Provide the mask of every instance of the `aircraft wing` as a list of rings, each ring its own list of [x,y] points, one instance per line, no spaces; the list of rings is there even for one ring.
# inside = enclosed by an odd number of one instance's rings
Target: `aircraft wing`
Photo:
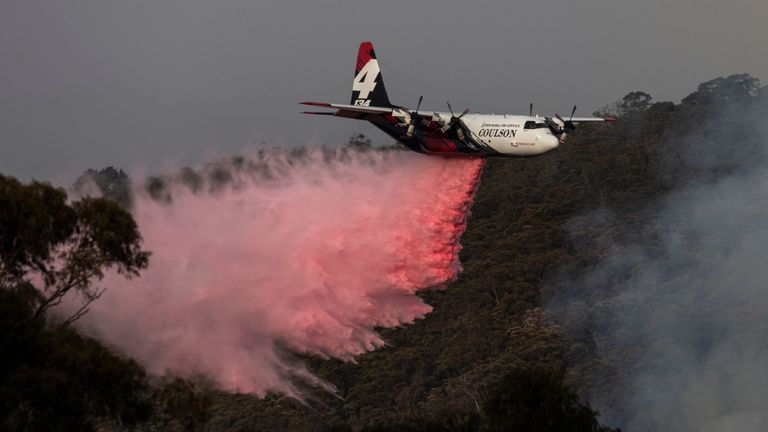
[[[575,123],[603,122],[610,122],[617,121],[619,118],[612,116],[607,116],[605,117],[574,117],[568,121]]]
[[[302,105],[318,106],[337,110],[337,113],[323,112],[303,112],[309,114],[332,115],[336,115],[346,117],[353,113],[385,115],[386,114],[393,114],[393,108],[369,106],[361,106],[345,104],[341,104],[318,102],[301,102]]]

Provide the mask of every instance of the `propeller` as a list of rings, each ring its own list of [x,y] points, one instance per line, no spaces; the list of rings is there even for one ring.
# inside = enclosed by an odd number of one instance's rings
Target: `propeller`
[[[459,116],[456,116],[453,111],[451,105],[449,101],[446,101],[450,114],[451,114],[451,118],[448,123],[442,126],[441,131],[445,133],[460,124],[461,118],[469,112],[468,108],[463,111]],[[456,130],[459,139],[464,140],[464,134],[462,128],[458,127]]]
[[[575,104],[568,120],[566,122],[559,114],[555,114],[557,129],[555,132],[560,134],[559,140],[561,144],[564,143],[567,137],[568,131],[572,131],[575,130],[575,125],[572,120],[577,108]]]
[[[414,133],[415,129],[416,123],[417,122],[419,117],[418,114],[419,109],[423,99],[423,95],[420,95],[415,112],[415,116],[410,116],[410,119],[406,134],[408,137],[412,137]]]
[[[575,124],[572,122],[577,108],[575,104],[567,121],[557,113],[552,117],[545,117],[545,121],[554,135],[559,135],[560,144],[564,142],[569,131],[575,130]]]
[[[577,105],[574,105],[570,116],[568,121],[564,123],[564,127],[570,130],[575,130],[575,126],[572,121],[574,115],[577,109]]]
[[[533,117],[533,103],[532,101],[529,105],[529,116]]]

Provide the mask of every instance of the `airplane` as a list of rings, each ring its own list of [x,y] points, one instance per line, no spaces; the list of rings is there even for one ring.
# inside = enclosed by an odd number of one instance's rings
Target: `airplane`
[[[471,113],[467,110],[455,115],[448,101],[448,112],[419,111],[423,96],[419,99],[415,110],[391,104],[384,85],[379,64],[371,42],[362,42],[359,47],[356,64],[350,104],[314,102],[301,102],[302,105],[316,106],[336,110],[332,112],[306,111],[302,114],[325,115],[368,121],[409,149],[423,154],[447,156],[481,157],[492,156],[528,156],[539,155],[553,150],[565,141],[568,134],[580,123],[616,121],[617,117],[573,117],[577,107],[573,107],[570,117],[566,120],[558,114],[550,117],[533,116],[533,104],[530,105],[529,115],[506,115]]]

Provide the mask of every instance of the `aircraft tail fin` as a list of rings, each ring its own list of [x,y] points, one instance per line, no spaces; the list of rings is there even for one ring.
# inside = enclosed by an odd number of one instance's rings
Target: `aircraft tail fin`
[[[371,42],[362,42],[359,47],[355,70],[355,75],[352,88],[351,105],[362,106],[391,107],[381,74],[380,68]]]

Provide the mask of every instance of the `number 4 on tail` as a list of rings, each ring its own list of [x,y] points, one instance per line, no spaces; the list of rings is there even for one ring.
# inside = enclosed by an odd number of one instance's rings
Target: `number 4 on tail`
[[[376,79],[380,72],[377,60],[371,58],[354,78],[352,90],[359,92],[358,99],[354,105],[363,105],[367,106],[370,102],[368,104],[360,103],[369,98],[369,93],[373,91],[376,86]]]

